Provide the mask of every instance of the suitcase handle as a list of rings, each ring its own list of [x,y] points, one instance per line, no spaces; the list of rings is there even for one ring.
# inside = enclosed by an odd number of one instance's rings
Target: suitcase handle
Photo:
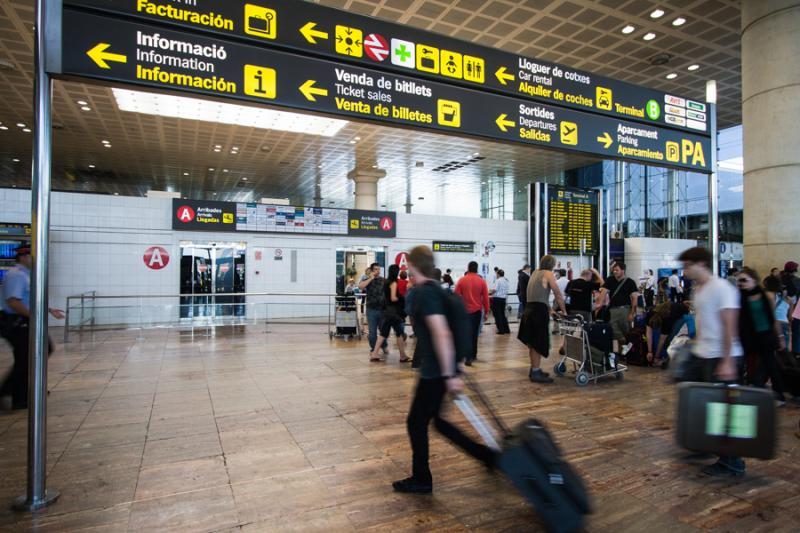
[[[470,375],[465,373],[462,376],[465,382],[476,395],[479,400],[484,406],[502,434],[505,439],[512,435],[512,431],[502,419],[497,414],[491,403],[478,384]]]

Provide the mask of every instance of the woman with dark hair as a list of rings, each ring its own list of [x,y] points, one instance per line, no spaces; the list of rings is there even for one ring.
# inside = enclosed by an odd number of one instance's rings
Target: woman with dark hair
[[[780,372],[778,370],[774,351],[778,348],[777,326],[774,315],[774,303],[760,285],[760,278],[754,270],[745,266],[737,275],[736,282],[741,294],[741,312],[739,316],[739,333],[746,360],[746,383],[764,388],[769,377],[778,402],[785,404],[785,400]]]
[[[379,362],[383,360],[378,353],[379,348],[389,336],[392,330],[395,332],[401,363],[412,361],[406,354],[404,337],[405,303],[398,289],[398,283],[400,270],[398,265],[390,265],[388,269],[388,276],[384,285],[385,297],[385,307],[382,314],[379,327],[379,336],[373,350],[370,354],[370,362]]]
[[[526,306],[520,324],[518,335],[518,339],[528,347],[531,367],[529,373],[529,378],[532,382],[541,383],[552,383],[553,379],[540,368],[542,357],[548,357],[550,348],[549,314],[550,316],[549,299],[551,290],[555,298],[556,305],[562,313],[566,314],[564,300],[553,273],[557,260],[551,255],[544,255],[540,261],[539,268],[531,274],[527,289]]]

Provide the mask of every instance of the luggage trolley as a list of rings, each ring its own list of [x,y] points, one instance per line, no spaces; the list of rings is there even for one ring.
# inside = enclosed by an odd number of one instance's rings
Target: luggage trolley
[[[604,377],[613,376],[618,380],[622,380],[627,367],[617,361],[610,361],[609,355],[591,345],[588,332],[582,316],[555,317],[556,332],[564,337],[565,354],[554,368],[554,372],[560,376],[564,376],[568,371],[567,362],[572,363],[571,372],[575,373],[575,380],[578,386],[584,387],[591,381],[595,381]]]
[[[353,295],[335,296],[334,329],[330,330],[329,324],[329,335],[331,338],[336,337],[349,339],[362,337],[362,332],[358,317],[358,306],[356,297]]]

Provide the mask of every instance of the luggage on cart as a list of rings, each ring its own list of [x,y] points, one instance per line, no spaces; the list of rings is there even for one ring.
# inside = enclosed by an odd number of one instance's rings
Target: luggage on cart
[[[595,321],[593,322],[584,324],[584,328],[588,334],[589,344],[594,347],[606,353],[610,353],[613,349],[613,330],[610,324],[606,322]]]
[[[354,337],[361,337],[361,332],[358,320],[358,306],[355,296],[348,295],[346,296],[336,296],[335,301],[334,322],[335,330],[329,334],[332,337],[343,337],[348,339]]]
[[[774,456],[776,444],[776,413],[774,396],[771,390],[712,383],[685,382],[678,385],[679,394],[677,412],[677,441],[679,445],[691,451],[733,456],[770,459]]]
[[[795,354],[787,350],[778,350],[776,355],[779,371],[781,375],[785,389],[791,394],[796,397],[800,397],[800,355]]]
[[[581,530],[586,515],[592,512],[588,492],[581,478],[562,457],[561,452],[548,430],[537,419],[527,419],[512,432],[495,413],[492,407],[475,383],[470,385],[502,433],[502,447],[498,444],[494,433],[469,399],[462,395],[454,401],[467,419],[484,439],[487,445],[501,452],[496,466],[508,477],[522,495],[536,510],[549,533],[568,533]]]

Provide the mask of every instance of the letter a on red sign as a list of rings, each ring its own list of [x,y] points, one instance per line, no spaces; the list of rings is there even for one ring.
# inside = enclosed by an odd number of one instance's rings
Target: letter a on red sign
[[[391,231],[393,227],[393,225],[392,221],[390,217],[383,217],[380,222],[380,226],[383,231]]]
[[[178,218],[180,221],[185,223],[194,220],[195,214],[194,210],[190,207],[186,206],[181,206],[183,207],[178,208]]]
[[[143,258],[145,265],[152,270],[160,270],[166,267],[169,263],[169,254],[165,248],[158,246],[151,246],[146,251]]]

